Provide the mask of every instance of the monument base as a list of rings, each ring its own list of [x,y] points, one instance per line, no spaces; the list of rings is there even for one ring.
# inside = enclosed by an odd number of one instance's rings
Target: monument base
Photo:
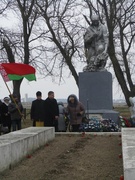
[[[100,109],[98,110],[86,110],[87,117],[90,119],[90,118],[95,116],[99,116],[103,119],[109,119],[113,120],[116,124],[118,124],[118,120],[119,112],[112,110]]]
[[[114,120],[114,122],[118,123],[118,119],[119,113],[113,110],[113,106],[112,89],[112,75],[110,72],[106,71],[102,72],[85,72],[79,73],[79,99],[83,104],[85,108],[87,113],[92,114],[99,114],[105,119],[110,119]]]

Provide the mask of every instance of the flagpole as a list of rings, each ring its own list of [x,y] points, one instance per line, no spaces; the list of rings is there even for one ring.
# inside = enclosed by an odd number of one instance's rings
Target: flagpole
[[[4,82],[9,92],[10,96],[12,96],[11,92],[6,82],[5,82],[4,78],[2,77]],[[13,98],[14,99],[14,98]],[[14,100],[15,101],[15,100]]]
[[[21,116],[22,116],[22,114],[13,96],[11,93],[11,92],[8,86],[3,77],[2,75],[2,77],[4,82],[9,92],[11,98],[15,104],[18,111]],[[24,124],[25,122],[24,121],[24,117],[23,120]]]

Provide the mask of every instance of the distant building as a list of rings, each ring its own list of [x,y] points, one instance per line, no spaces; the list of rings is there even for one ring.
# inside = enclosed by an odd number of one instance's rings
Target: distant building
[[[24,102],[27,102],[28,100],[28,94],[25,94]]]

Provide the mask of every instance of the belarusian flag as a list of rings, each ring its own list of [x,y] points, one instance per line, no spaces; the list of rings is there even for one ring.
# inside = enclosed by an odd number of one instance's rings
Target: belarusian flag
[[[36,80],[35,73],[35,68],[34,68],[31,66],[26,64],[16,63],[4,63],[0,64],[0,72],[5,82],[12,80],[19,80],[25,77],[27,80],[31,81]]]

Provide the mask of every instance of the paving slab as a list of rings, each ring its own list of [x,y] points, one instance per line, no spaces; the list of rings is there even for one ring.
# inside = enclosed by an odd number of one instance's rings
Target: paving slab
[[[135,128],[122,128],[122,146],[123,162],[124,176],[124,180],[135,180]]]
[[[121,132],[85,132],[85,135],[96,135],[103,136],[101,135],[105,136],[114,135],[118,136],[121,135]],[[78,135],[76,136],[81,135],[84,133],[82,132],[55,132],[56,135]]]
[[[122,128],[122,135],[124,136],[125,135],[130,136],[131,135],[135,135],[135,128]]]

